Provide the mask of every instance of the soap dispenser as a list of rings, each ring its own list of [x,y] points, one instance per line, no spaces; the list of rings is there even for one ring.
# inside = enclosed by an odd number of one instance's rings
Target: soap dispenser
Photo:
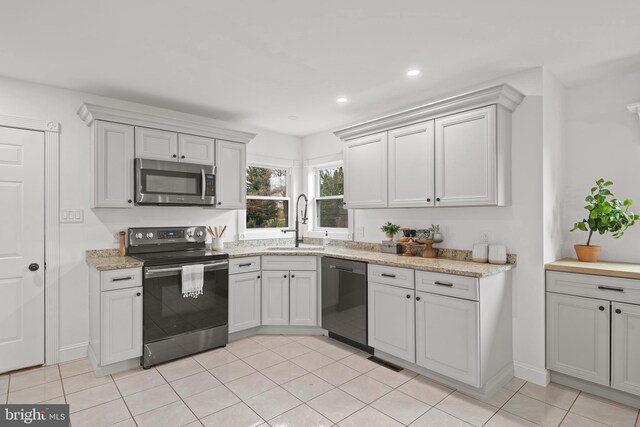
[[[328,231],[326,229],[325,231],[325,235],[323,239],[323,247],[325,247],[326,248],[329,244],[330,240],[328,235]]]

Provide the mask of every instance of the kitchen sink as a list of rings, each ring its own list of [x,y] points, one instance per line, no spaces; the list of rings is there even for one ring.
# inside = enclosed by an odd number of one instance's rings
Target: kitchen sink
[[[267,247],[267,250],[272,251],[320,251],[324,250],[324,247],[320,246],[311,246],[297,247],[297,248],[293,246],[277,246],[273,247]]]

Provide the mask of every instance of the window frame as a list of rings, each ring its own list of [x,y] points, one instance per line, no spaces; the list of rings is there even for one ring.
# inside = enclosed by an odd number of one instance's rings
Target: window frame
[[[325,169],[342,167],[344,171],[344,160],[337,160],[335,161],[313,165],[311,168],[310,174],[312,178],[310,183],[313,190],[309,192],[313,193],[312,200],[312,223],[311,232],[319,233],[323,237],[326,231],[330,233],[333,238],[335,233],[337,238],[348,238],[351,213],[347,208],[347,227],[319,227],[319,219],[318,200],[333,200],[340,199],[344,200],[344,188],[343,191],[343,195],[337,196],[320,196],[320,176],[319,171]]]
[[[240,230],[239,235],[239,240],[248,240],[280,238],[289,238],[292,236],[282,232],[282,230],[291,228],[294,220],[293,216],[295,208],[292,206],[293,178],[292,180],[293,170],[293,166],[289,164],[282,164],[247,161],[245,172],[245,180],[246,178],[246,171],[249,167],[253,167],[269,169],[278,169],[286,171],[286,194],[289,196],[254,196],[246,195],[247,202],[250,200],[273,200],[288,201],[288,222],[286,226],[282,227],[256,228],[248,228],[246,223],[247,219],[247,209],[239,210],[238,221]]]

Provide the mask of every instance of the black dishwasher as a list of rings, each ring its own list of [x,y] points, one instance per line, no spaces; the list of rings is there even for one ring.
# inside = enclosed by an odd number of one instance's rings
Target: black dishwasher
[[[373,349],[367,345],[367,263],[328,257],[322,257],[322,328],[329,330],[329,336],[373,354]]]

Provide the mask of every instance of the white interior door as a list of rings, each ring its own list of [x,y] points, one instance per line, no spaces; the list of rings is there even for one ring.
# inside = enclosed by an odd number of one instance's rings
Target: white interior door
[[[44,363],[44,152],[44,132],[0,127],[0,198],[3,202],[0,211],[0,283],[0,373],[12,370]],[[33,272],[28,267],[33,264],[39,268]]]

